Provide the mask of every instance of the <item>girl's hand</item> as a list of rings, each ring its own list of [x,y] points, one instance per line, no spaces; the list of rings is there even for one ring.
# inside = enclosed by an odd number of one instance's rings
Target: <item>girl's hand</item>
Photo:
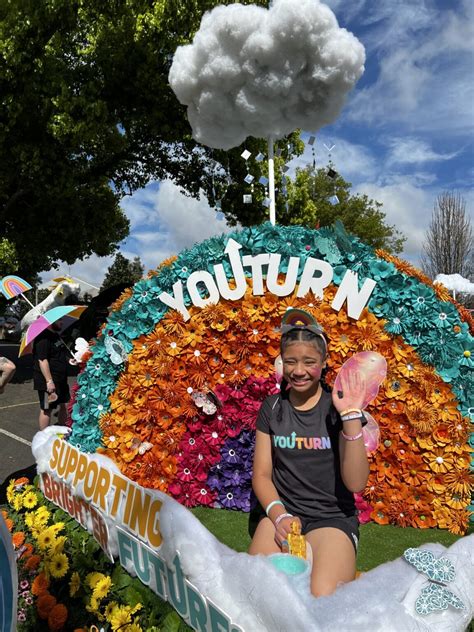
[[[275,529],[275,541],[279,547],[284,551],[282,552],[288,552],[288,534],[291,533],[291,525],[294,521],[298,522],[301,528],[301,520],[296,516],[290,516],[292,517],[287,517],[281,520],[278,525]]]
[[[341,376],[342,398],[341,395],[341,391],[333,390],[332,395],[333,404],[339,413],[350,408],[356,408],[361,409],[365,398],[366,386],[365,376],[359,371],[354,371],[349,373],[345,371]]]

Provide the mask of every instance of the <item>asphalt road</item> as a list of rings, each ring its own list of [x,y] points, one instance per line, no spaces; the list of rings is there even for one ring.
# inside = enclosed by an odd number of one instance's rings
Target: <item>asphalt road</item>
[[[37,392],[33,390],[33,382],[31,376],[31,371],[27,371],[27,363],[23,363],[15,375],[13,381],[6,386],[3,394],[0,394],[0,488],[5,480],[11,478],[11,474],[35,464],[31,449],[31,444],[33,437],[38,430],[38,424],[39,404]],[[0,355],[7,355],[4,348],[0,348]],[[69,376],[69,383],[71,387],[75,379]],[[17,359],[12,355],[12,359],[17,363]],[[53,416],[53,422],[57,419]],[[22,381],[18,381],[20,377]]]

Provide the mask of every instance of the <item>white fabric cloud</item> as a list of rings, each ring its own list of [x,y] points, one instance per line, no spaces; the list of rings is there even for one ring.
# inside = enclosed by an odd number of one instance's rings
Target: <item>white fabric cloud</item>
[[[242,143],[247,136],[280,138],[298,128],[314,131],[336,119],[344,103],[346,95],[363,73],[365,57],[364,47],[355,36],[339,26],[333,12],[318,0],[274,0],[270,9],[237,4],[218,6],[204,15],[192,44],[179,47],[176,51],[169,75],[170,84],[180,102],[188,106],[188,116],[195,140],[210,147],[228,149]]]
[[[448,289],[463,293],[474,294],[474,283],[471,282],[457,273],[449,275],[443,274],[437,275],[434,281],[436,283],[440,283]]]

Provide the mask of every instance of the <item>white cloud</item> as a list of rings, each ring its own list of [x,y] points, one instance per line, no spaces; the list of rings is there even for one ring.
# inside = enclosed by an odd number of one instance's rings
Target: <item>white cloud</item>
[[[429,143],[421,139],[408,137],[393,137],[388,140],[389,152],[387,159],[387,165],[402,164],[413,164],[429,162],[438,162],[452,159],[460,153],[459,151],[445,154],[435,152],[430,146]]]
[[[139,256],[145,268],[145,272],[156,267],[169,256],[178,254],[182,250],[213,236],[234,230],[227,226],[225,222],[217,220],[215,210],[211,209],[206,199],[197,200],[183,195],[171,181],[165,181],[160,184],[153,182],[124,201],[123,206],[131,223],[130,236],[120,245],[120,252],[129,259]],[[54,277],[68,274],[100,287],[108,268],[114,260],[114,256],[104,257],[91,256],[70,266],[61,262],[59,269],[40,273],[44,285]],[[81,284],[83,291],[92,291],[87,285]]]
[[[248,135],[259,138],[281,138],[299,128],[316,130],[336,120],[347,95],[364,71],[365,52],[360,42],[348,30],[339,28],[333,12],[318,0],[274,0],[268,10],[254,5],[244,6],[236,3],[226,6],[218,6],[203,16],[200,27],[191,44],[177,48],[169,74],[169,82],[180,102],[187,106],[187,114],[196,140],[211,147],[226,149],[240,145]]]
[[[353,192],[363,194],[383,204],[383,211],[386,215],[385,222],[394,226],[407,237],[402,256],[416,265],[420,264],[419,258],[421,253],[426,231],[430,221],[435,197],[435,193],[416,186],[411,179],[399,176],[396,182],[388,185],[369,183],[361,183],[354,188]]]
[[[353,121],[379,127],[392,123],[396,123],[413,132],[436,132],[439,138],[454,134],[459,137],[471,133],[474,121],[474,84],[472,80],[473,58],[474,24],[472,17],[472,4],[466,3],[458,8],[457,13],[447,9],[438,12],[431,3],[404,3],[382,2],[375,7],[373,20],[381,19],[363,40],[374,55],[382,55],[376,80],[356,93],[350,104],[349,116]]]

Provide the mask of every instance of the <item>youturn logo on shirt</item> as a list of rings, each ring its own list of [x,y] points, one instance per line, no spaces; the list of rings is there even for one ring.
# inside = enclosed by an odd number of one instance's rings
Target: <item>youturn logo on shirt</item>
[[[277,435],[272,436],[274,447],[283,448],[293,450],[320,450],[331,449],[331,441],[328,436],[322,437],[297,437],[296,432],[292,432],[289,436]]]

